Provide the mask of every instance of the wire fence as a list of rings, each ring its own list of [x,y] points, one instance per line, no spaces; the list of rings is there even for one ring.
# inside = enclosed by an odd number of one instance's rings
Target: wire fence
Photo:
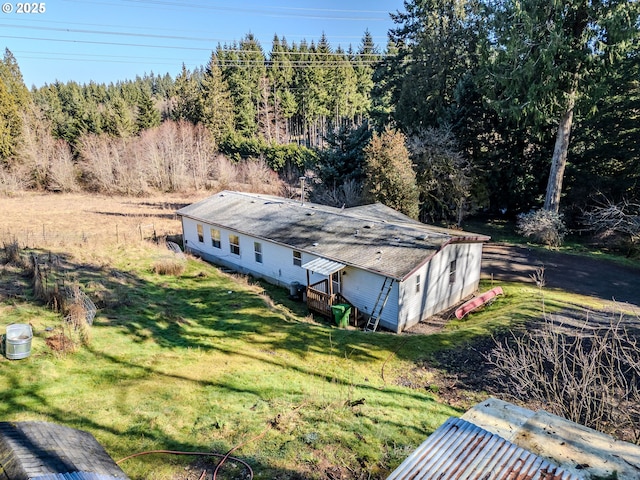
[[[22,248],[43,248],[55,246],[74,245],[83,245],[87,246],[101,244],[120,244],[141,241],[151,241],[156,242],[171,235],[165,231],[159,235],[156,225],[152,223],[144,224],[140,223],[134,226],[129,225],[123,226],[116,225],[111,229],[71,231],[67,229],[59,231],[48,228],[43,224],[41,228],[32,228],[21,230],[4,229],[0,231],[0,242],[5,244],[15,242]]]

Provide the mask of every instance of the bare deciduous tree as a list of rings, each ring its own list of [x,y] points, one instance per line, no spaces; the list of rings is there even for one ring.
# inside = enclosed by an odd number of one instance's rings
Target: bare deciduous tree
[[[459,148],[452,132],[449,128],[422,128],[407,139],[407,145],[416,169],[417,181],[422,203],[421,212],[421,219],[433,221],[441,219],[454,219],[459,226],[465,216],[475,210],[474,201],[472,197],[473,173],[472,165]]]
[[[630,252],[640,243],[640,204],[625,200],[619,203],[615,203],[608,199],[604,199],[600,204],[585,212],[583,216],[583,221],[587,228],[597,233],[604,234],[605,236],[618,235],[626,238],[631,247]]]
[[[69,145],[63,140],[56,140],[51,133],[51,124],[37,108],[33,107],[22,113],[22,133],[21,142],[18,149],[19,167],[20,174],[24,176],[24,182],[32,188],[60,191],[75,191],[79,189],[78,180],[78,170],[73,161],[73,157]]]
[[[329,186],[319,183],[314,185],[310,200],[322,204],[337,207],[351,207],[363,204],[363,187],[361,183],[352,179],[337,185]]]
[[[128,138],[115,138],[105,135],[92,135],[84,136],[80,139],[79,146],[83,168],[89,186],[98,191],[108,193],[141,194],[153,189],[163,191],[176,191],[188,189],[199,189],[207,186],[212,171],[211,162],[215,154],[207,132],[202,126],[195,126],[186,122],[175,122],[167,121],[158,127],[146,130],[138,137]]]
[[[258,159],[251,159],[241,162],[237,165],[238,174],[237,177],[242,183],[249,186],[251,191],[277,194],[281,193],[281,183],[276,172],[271,169],[263,158]]]
[[[15,172],[3,165],[0,165],[0,195],[9,196],[14,195],[26,188],[25,177],[22,173]]]
[[[638,442],[640,438],[640,355],[637,339],[626,329],[624,316],[611,316],[608,324],[592,322],[587,318],[580,327],[563,325],[561,321],[547,318],[542,326],[521,335],[514,334],[497,344],[493,351],[487,356],[488,362],[496,368],[498,381],[504,389],[523,401],[533,401],[543,405],[545,409],[576,422],[609,433],[625,429],[633,431],[633,441]]]

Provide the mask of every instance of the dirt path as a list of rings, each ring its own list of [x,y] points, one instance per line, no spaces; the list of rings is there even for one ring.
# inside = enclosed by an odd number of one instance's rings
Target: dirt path
[[[528,248],[524,246],[497,244],[486,244],[483,251],[482,278],[493,278],[497,280],[533,282],[531,276],[536,273],[536,268],[544,266],[546,286],[552,288],[560,288],[567,291],[640,306],[640,264],[637,268],[621,266],[606,260],[600,260],[574,255]]]

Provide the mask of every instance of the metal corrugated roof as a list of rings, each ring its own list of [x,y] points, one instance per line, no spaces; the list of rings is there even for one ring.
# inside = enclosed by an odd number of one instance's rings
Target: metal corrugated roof
[[[338,271],[345,268],[345,264],[337,262],[322,258],[319,258],[312,261],[306,263],[301,266],[304,269],[309,270],[318,274],[326,276],[329,276]]]
[[[571,473],[524,449],[467,421],[451,417],[425,441],[389,476],[387,480],[432,479],[446,479],[451,478],[475,480],[583,480],[583,478]]]
[[[459,231],[440,229],[414,221],[386,207],[377,205],[344,210],[310,203],[302,204],[293,200],[263,195],[224,191],[201,201],[178,210],[178,214],[204,223],[232,230],[250,236],[274,242],[330,260],[378,273],[400,280],[411,273],[417,266],[426,262],[441,248],[448,243],[457,241],[484,242],[488,237]]]

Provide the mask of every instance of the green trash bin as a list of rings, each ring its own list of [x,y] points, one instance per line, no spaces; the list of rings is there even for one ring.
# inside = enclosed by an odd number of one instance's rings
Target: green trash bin
[[[349,324],[349,318],[351,311],[351,305],[347,304],[336,304],[331,307],[336,323],[339,327],[347,327]]]

